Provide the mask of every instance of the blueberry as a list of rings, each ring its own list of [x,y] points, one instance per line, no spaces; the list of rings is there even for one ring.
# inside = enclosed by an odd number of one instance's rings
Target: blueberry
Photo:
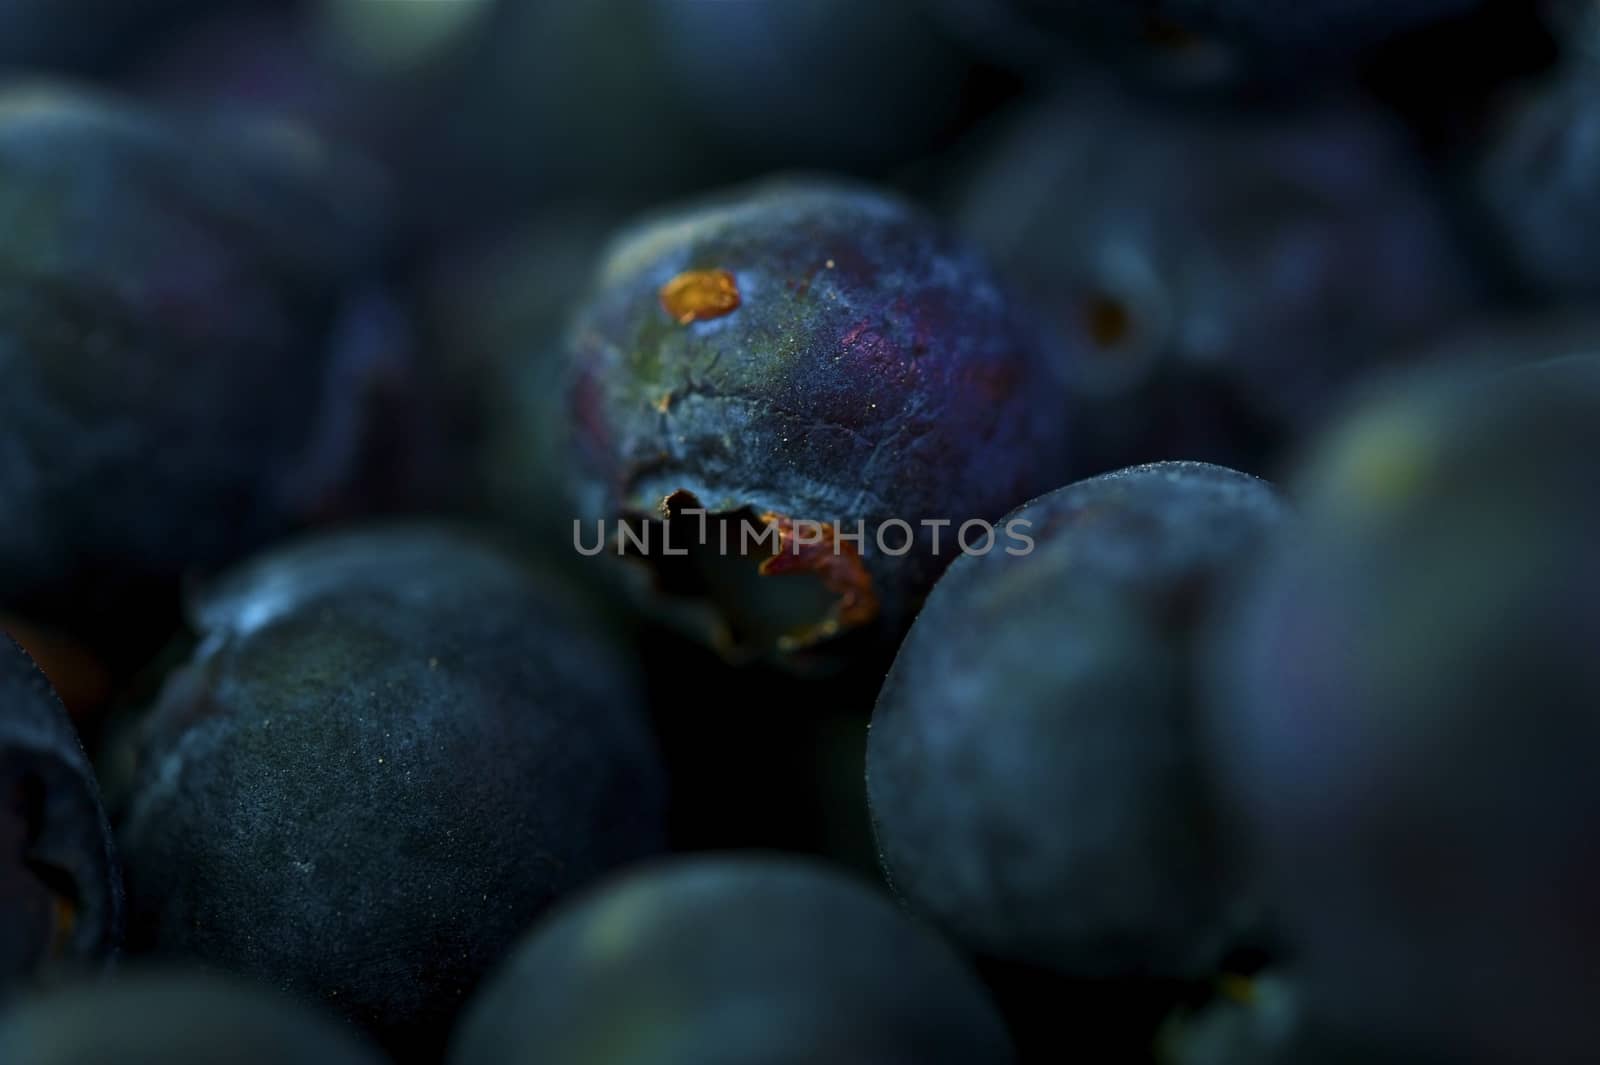
[[[0,637],[0,828],[0,994],[65,967],[101,964],[120,944],[123,921],[122,881],[97,785],[78,737],[59,700],[27,654],[7,636]],[[0,1055],[0,1060],[24,1060]]]
[[[902,647],[873,712],[867,755],[868,795],[886,874],[908,904],[978,951],[1084,977],[1180,977],[1201,974],[1217,961],[1239,911],[1194,740],[1191,653],[1210,599],[1281,521],[1281,506],[1267,484],[1240,473],[1196,463],[1166,463],[1107,474],[1045,495],[1005,519],[1032,542],[953,562]]]
[[[105,65],[122,49],[169,24],[174,18],[197,6],[194,0],[11,0],[0,6],[0,72],[12,68],[85,69]]]
[[[674,89],[672,73],[657,40],[648,0],[594,0],[580,4],[521,3],[472,1],[459,7],[476,9],[463,76],[449,90],[435,135],[435,157],[418,163],[438,184],[465,180],[485,207],[517,211],[540,198],[587,196],[638,205],[694,188],[717,170],[695,112]],[[350,5],[373,12],[372,5],[358,2]]]
[[[766,657],[796,663],[832,653],[823,643],[855,631],[866,644],[898,631],[949,557],[963,522],[992,519],[1060,476],[1069,414],[1052,360],[981,261],[905,203],[859,186],[782,180],[742,190],[645,222],[616,240],[572,331],[570,401],[575,425],[580,544],[588,548],[619,519],[668,518],[672,551],[692,549],[687,560],[669,557],[658,526],[650,557],[669,605],[682,605],[702,635],[733,658]]]
[[[1313,0],[1280,4],[1269,0],[1021,0],[927,0],[955,30],[986,45],[1000,57],[1044,73],[1068,60],[1080,63],[1111,58],[1119,65],[1167,84],[1226,84],[1260,79],[1285,80],[1304,78],[1309,70],[1336,68],[1393,35],[1471,11],[1482,0]]]
[[[498,549],[444,529],[395,527],[351,532],[286,547],[234,571],[198,598],[191,612],[201,643],[190,664],[171,677],[134,740],[135,778],[118,824],[130,882],[130,949],[239,972],[329,1004],[366,1026],[408,1061],[434,1051],[461,999],[533,916],[560,895],[618,864],[661,847],[662,779],[630,661],[572,594],[519,568]]]
[[[1582,234],[1600,222],[1600,66],[1600,55],[1570,64],[1507,108],[1484,142],[1475,173],[1474,202],[1489,233],[1522,292],[1536,300],[1579,302],[1600,296],[1600,255]]]
[[[382,434],[409,389],[404,323],[381,291],[355,287],[377,249],[382,225],[367,203],[367,184],[342,170],[335,155],[285,133],[274,139],[219,125],[169,120],[105,96],[25,85],[0,93],[0,228],[9,234],[0,273],[0,607],[89,622],[132,589],[169,585],[183,569],[224,563],[298,522],[345,510],[374,484],[365,473],[406,468],[407,455]]]
[[[1549,310],[1480,316],[1469,319],[1434,342],[1416,350],[1415,362],[1424,372],[1442,367],[1458,370],[1529,367],[1565,358],[1600,353],[1600,317],[1580,305]],[[1363,384],[1369,393],[1375,382],[1371,379]],[[1415,369],[1408,367],[1398,372],[1409,373]]]
[[[1594,833],[1600,808],[1593,763],[1600,741],[1593,649],[1600,585],[1592,547],[1600,506],[1590,458],[1600,444],[1600,359],[1586,355],[1497,374],[1412,382],[1369,401],[1322,444],[1303,475],[1305,526],[1274,550],[1220,639],[1210,731],[1215,775],[1258,858],[1263,883],[1308,988],[1339,1024],[1475,1062],[1571,1063],[1591,1058],[1596,1028],[1590,1004],[1600,990],[1600,856]]]
[[[283,1065],[292,1061],[323,1065],[379,1065],[381,1056],[357,1040],[347,1029],[294,1002],[233,981],[173,972],[144,972],[111,982],[65,988],[49,995],[20,1002],[0,1016],[0,1060],[25,1065],[216,1065],[219,1061],[247,1065]]]
[[[488,8],[479,0],[374,5],[366,0],[322,0],[307,4],[225,5],[209,17],[193,19],[150,48],[133,52],[117,80],[131,92],[169,108],[220,114],[224,121],[286,124],[302,127],[345,150],[382,163],[389,180],[395,230],[409,239],[449,238],[478,212],[477,198],[465,172],[444,173],[452,161],[440,157],[438,125],[470,55],[473,30]]]
[[[1051,321],[1072,352],[1085,473],[1178,456],[1260,469],[1295,431],[1320,414],[1347,381],[1469,309],[1476,283],[1405,142],[1381,114],[1352,103],[1328,103],[1284,111],[1169,108],[1087,83],[1014,120],[967,194],[964,226]]]
[[[1249,978],[1230,976],[1221,980],[1213,998],[1202,1007],[1175,1015],[1158,1042],[1161,1065],[1342,1065],[1357,1061],[1372,1065],[1400,1065],[1406,1063],[1442,1065],[1433,1058],[1422,1059],[1365,1037],[1330,1028],[1310,1009],[1293,974],[1269,973]]]
[[[443,403],[451,411],[452,451],[465,457],[461,465],[471,473],[467,504],[518,530],[529,542],[570,553],[572,514],[559,489],[565,474],[563,436],[566,414],[562,384],[565,332],[572,310],[582,300],[617,218],[609,211],[593,205],[570,204],[531,217],[488,238],[459,241],[429,265],[417,286],[417,303],[431,349],[439,353],[450,388]]]
[[[1180,26],[1190,24],[1201,27],[1215,26],[1218,32],[1257,50],[1307,53],[1368,45],[1394,34],[1465,13],[1484,0],[1306,0],[1293,4],[1272,3],[1261,0],[1154,0],[1160,14]],[[1098,0],[1101,6],[1117,6]]]
[[[686,114],[717,143],[755,165],[879,166],[903,159],[928,146],[956,114],[966,70],[961,57],[939,34],[916,0],[878,0],[870,5],[846,0],[815,0],[801,5],[780,0],[649,0],[649,13],[674,86],[687,103]]]
[[[621,880],[557,913],[529,935],[469,1011],[452,1048],[451,1065],[571,1065],[602,1061],[612,1065],[798,1065],[813,1062],[858,1062],[879,1065],[999,1064],[1012,1060],[1008,1036],[979,984],[950,949],[856,881],[800,859],[730,855],[679,859]]]

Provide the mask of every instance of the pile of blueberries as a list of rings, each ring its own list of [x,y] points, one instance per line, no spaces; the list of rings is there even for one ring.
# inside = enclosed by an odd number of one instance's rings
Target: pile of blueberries
[[[0,50],[0,1065],[1028,1065],[1596,1065],[1600,1046],[1600,4],[1574,0],[2,0]]]

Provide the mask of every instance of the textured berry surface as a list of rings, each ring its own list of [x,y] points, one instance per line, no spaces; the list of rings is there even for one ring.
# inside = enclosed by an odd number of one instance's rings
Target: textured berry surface
[[[226,577],[193,608],[201,644],[189,664],[172,676],[135,740],[136,775],[119,827],[129,875],[132,949],[240,972],[328,1004],[375,1031],[401,1056],[427,1058],[471,987],[523,927],[551,901],[615,865],[661,847],[661,776],[629,660],[576,602],[521,571],[500,553],[445,531],[399,528],[346,534],[287,547]]]
[[[1220,956],[1229,914],[1229,880],[1194,739],[1190,651],[1215,585],[1252,556],[1281,518],[1281,505],[1265,482],[1219,467],[1174,462],[1122,471],[1058,490],[1016,511],[1007,521],[1027,520],[1036,546],[1026,555],[995,554],[958,560],[940,582],[900,652],[873,714],[867,757],[868,794],[887,876],[909,905],[978,950],[1084,976],[1199,975]]]
[[[1003,1065],[1013,1059],[1005,1031],[978,983],[954,953],[866,887],[821,866],[788,857],[690,857],[635,873],[559,912],[529,937],[474,1004],[453,1048],[451,1065],[691,1065],[796,1065],[822,1061],[903,1065],[982,1062]]]
[[[767,568],[815,578],[834,603],[801,611],[794,631],[774,634],[771,582],[758,590],[752,618],[736,618],[725,598],[704,627],[708,638],[732,652],[783,655],[875,621],[890,634],[902,627],[952,551],[948,529],[941,558],[922,519],[992,520],[1059,477],[1069,412],[1054,364],[983,264],[922,214],[900,201],[854,185],[778,182],[752,188],[641,224],[615,242],[573,329],[570,358],[581,511],[587,521],[656,515],[694,505],[722,514],[746,513],[790,543],[788,522],[815,521],[849,533],[866,523],[858,560],[848,549],[758,560]],[[917,543],[898,557],[878,549],[877,531],[895,519],[911,523]],[[891,530],[886,543],[899,551],[903,536]],[[680,548],[694,524],[678,526]]]

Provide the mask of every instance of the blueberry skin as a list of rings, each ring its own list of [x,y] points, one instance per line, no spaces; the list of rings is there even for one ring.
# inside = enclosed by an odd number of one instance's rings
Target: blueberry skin
[[[817,1061],[859,1065],[1002,1065],[1013,1060],[1007,1033],[979,983],[952,951],[862,884],[818,864],[790,857],[742,855],[681,858],[629,876],[563,909],[531,933],[471,1007],[452,1047],[450,1065],[800,1065]]]
[[[1475,1061],[1567,1065],[1593,1057],[1600,918],[1600,864],[1594,837],[1600,802],[1592,767],[1600,736],[1592,653],[1600,578],[1591,559],[1600,507],[1590,459],[1600,442],[1600,359],[1583,355],[1503,373],[1414,382],[1372,400],[1321,443],[1302,476],[1305,527],[1271,554],[1220,639],[1208,730],[1213,763],[1307,985],[1337,1023]]]
[[[1239,992],[1219,995],[1199,1010],[1175,1017],[1158,1042],[1160,1065],[1343,1065],[1357,1061],[1373,1065],[1401,1065],[1411,1061],[1423,1065],[1446,1065],[1434,1057],[1420,1057],[1350,1033],[1333,1030],[1316,1015],[1293,974],[1272,973],[1241,982]]]
[[[355,288],[379,243],[382,225],[365,180],[347,180],[338,158],[311,142],[159,116],[108,96],[26,84],[0,93],[0,227],[10,234],[0,270],[0,533],[0,603],[25,614],[94,616],[133,587],[169,583],[186,567],[224,563],[297,522],[336,508],[359,478],[375,410],[405,384],[404,367],[390,365],[393,308]],[[390,452],[386,468],[404,466],[403,453]]]
[[[9,0],[0,7],[0,71],[15,69],[63,69],[82,70],[103,65],[119,50],[198,5],[192,0]]]
[[[939,583],[899,653],[873,712],[867,755],[868,796],[885,872],[907,904],[979,952],[1084,977],[1178,977],[1200,974],[1217,959],[1233,899],[1193,736],[1189,651],[1214,588],[1250,557],[1282,519],[1282,507],[1266,483],[1233,471],[1197,463],[1167,463],[1119,471],[1055,491],[1014,512],[1036,545],[958,559]]]
[[[1399,130],[1381,114],[1351,101],[1330,101],[1284,111],[1165,107],[1089,81],[1016,118],[1002,133],[959,208],[963,227],[1049,320],[1069,351],[1083,435],[1079,467],[1086,473],[1178,456],[1260,469],[1283,442],[1326,409],[1344,384],[1473,308],[1477,282]]]
[[[1490,132],[1476,164],[1473,200],[1480,218],[1511,272],[1511,280],[1526,296],[1549,302],[1582,302],[1600,294],[1600,254],[1583,235],[1600,223],[1600,55],[1572,63],[1510,106]]]
[[[506,2],[474,5],[484,12],[473,27],[461,78],[450,88],[433,134],[434,158],[417,160],[436,183],[466,181],[482,205],[500,213],[523,210],[538,198],[597,198],[639,206],[701,186],[718,172],[694,110],[678,93],[656,37],[649,0],[594,0],[580,4],[533,4]],[[496,213],[480,216],[493,224]]]
[[[66,968],[99,966],[122,942],[124,902],[122,879],[100,793],[87,758],[64,708],[27,653],[7,636],[0,633],[0,803],[0,910],[0,995]]]
[[[291,1061],[324,1065],[381,1065],[382,1056],[358,1040],[348,1029],[299,1004],[242,983],[189,973],[153,971],[123,976],[113,982],[78,985],[17,1003],[0,1017],[0,1059],[20,1065],[213,1065],[222,1061],[248,1065],[282,1065]]]
[[[432,350],[439,352],[451,390],[445,401],[452,412],[452,450],[466,457],[460,465],[472,475],[465,493],[469,506],[518,531],[526,540],[563,553],[571,551],[573,513],[564,496],[566,399],[563,387],[566,329],[573,310],[586,294],[601,255],[619,221],[614,212],[593,206],[566,205],[562,209],[538,213],[490,238],[458,241],[431,263],[416,286],[415,302]]]
[[[464,76],[477,23],[484,21],[489,5],[479,0],[447,4],[372,4],[364,0],[323,0],[310,4],[227,5],[203,18],[194,18],[147,49],[133,53],[116,80],[128,92],[168,108],[218,113],[222,121],[274,122],[309,129],[329,143],[382,164],[390,188],[391,226],[409,250],[430,247],[429,241],[451,239],[478,220],[482,198],[460,161],[440,149],[441,112],[457,115],[451,97]]]
[[[1118,66],[1167,85],[1233,85],[1261,80],[1282,81],[1306,80],[1308,71],[1337,68],[1393,35],[1470,11],[1482,0],[1316,0],[1281,4],[1266,0],[926,0],[955,30],[984,44],[999,57],[1041,74],[1060,69],[1063,60],[1113,61]]]
[[[131,899],[130,946],[143,952],[238,972],[328,1004],[373,1031],[402,1059],[423,1060],[437,1051],[452,1016],[479,977],[548,903],[605,870],[662,848],[663,782],[630,660],[571,594],[520,569],[501,551],[446,529],[394,527],[324,537],[281,549],[226,576],[191,611],[201,643],[190,664],[171,677],[134,742],[135,779],[119,821]]]
[[[860,552],[877,611],[855,627],[877,638],[898,632],[951,555],[955,529],[969,519],[991,520],[1062,476],[1069,413],[1053,360],[979,258],[905,203],[861,186],[799,180],[764,183],[644,222],[616,239],[572,330],[569,351],[578,512],[587,522],[658,513],[666,500],[684,491],[713,512],[753,511],[866,529]],[[737,289],[738,308],[681,325],[669,311],[673,284],[696,278],[715,277]],[[879,550],[876,533],[895,519],[909,522],[918,538],[903,556]],[[815,646],[802,640],[797,654],[783,646],[733,647],[787,661]],[[937,553],[922,518],[953,520]],[[726,632],[714,621],[702,635],[729,650]],[[883,536],[890,550],[900,550],[904,532],[892,527]]]
[[[649,15],[674,86],[688,103],[687,113],[718,143],[747,162],[763,166],[871,167],[896,162],[924,150],[956,118],[966,64],[951,42],[944,40],[917,0],[882,0],[869,4],[832,0],[795,4],[780,0],[750,0],[732,5],[719,0],[648,0]]]

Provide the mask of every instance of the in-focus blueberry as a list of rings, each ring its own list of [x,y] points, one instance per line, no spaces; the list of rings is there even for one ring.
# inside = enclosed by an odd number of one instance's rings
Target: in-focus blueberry
[[[604,871],[663,846],[663,781],[631,660],[578,598],[464,534],[425,526],[348,532],[284,547],[231,573],[198,598],[191,613],[201,646],[171,679],[133,739],[134,780],[118,819],[129,879],[131,949],[242,973],[327,1004],[374,1031],[399,1058],[427,1060],[473,984],[545,905]]]
[[[859,647],[899,632],[956,547],[966,521],[990,521],[1061,477],[1070,413],[1058,365],[980,258],[906,203],[864,187],[795,179],[746,188],[648,220],[615,241],[571,332],[569,401],[575,428],[575,478],[585,546],[626,518],[652,533],[657,602],[733,658],[768,657],[796,664],[830,654],[829,641],[856,632]],[[668,557],[662,541],[664,517],[676,552],[692,546],[688,558]]]
[[[886,874],[909,906],[978,951],[1080,977],[1187,977],[1203,975],[1218,963],[1247,912],[1217,825],[1196,739],[1193,657],[1211,600],[1257,552],[1282,519],[1282,506],[1266,483],[1234,471],[1195,463],[1165,463],[1107,474],[1048,494],[1011,514],[1005,523],[1026,522],[1032,547],[958,559],[936,587],[901,649],[874,709],[867,750],[868,797]]]

